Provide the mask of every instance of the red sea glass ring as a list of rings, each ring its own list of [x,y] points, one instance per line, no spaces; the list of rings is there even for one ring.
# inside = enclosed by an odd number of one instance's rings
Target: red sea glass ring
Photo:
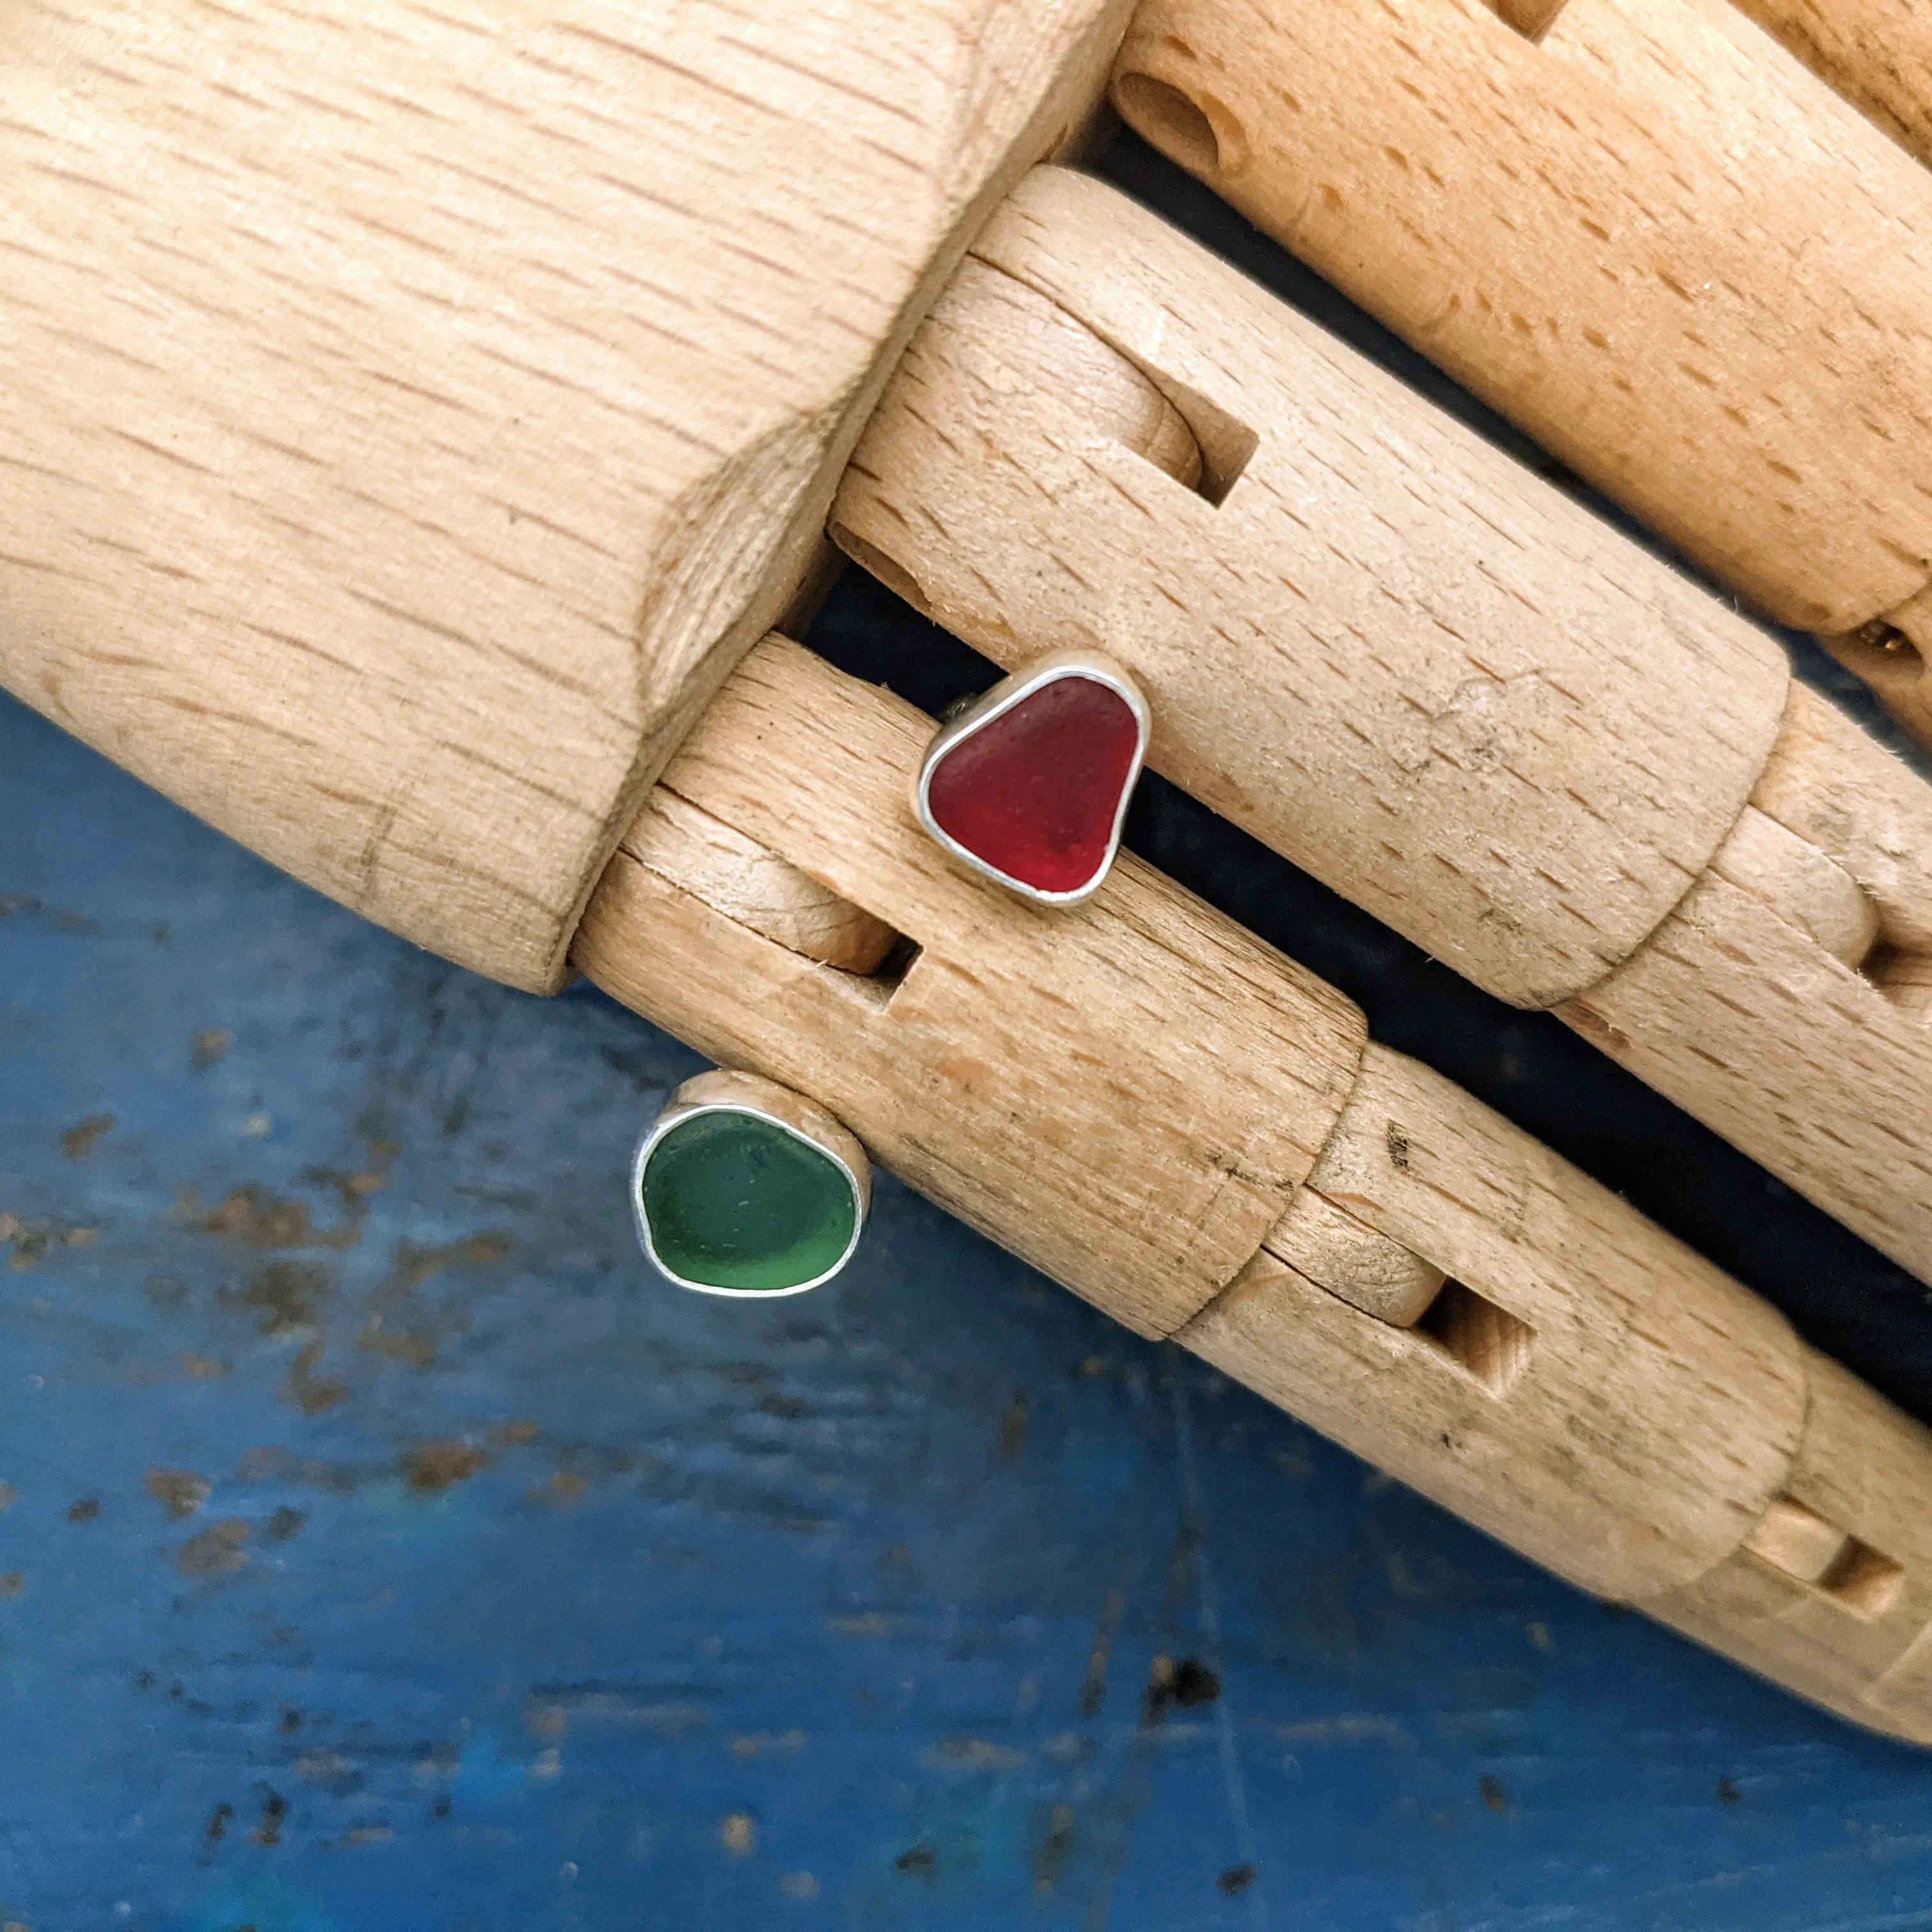
[[[1088,897],[1103,880],[1116,854],[1128,801],[1144,758],[1150,723],[1146,701],[1125,671],[1100,653],[1068,650],[1041,657],[1008,676],[941,727],[927,748],[914,790],[914,808],[921,825],[950,854],[1015,892],[1043,904],[1072,904]]]

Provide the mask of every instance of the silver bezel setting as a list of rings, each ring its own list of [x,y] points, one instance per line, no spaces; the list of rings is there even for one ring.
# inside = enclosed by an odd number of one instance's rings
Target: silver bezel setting
[[[1126,811],[1144,764],[1150,732],[1150,714],[1145,700],[1130,675],[1112,659],[1096,652],[1070,649],[1042,656],[1006,676],[940,726],[927,745],[913,789],[913,811],[922,829],[954,859],[1018,896],[1042,905],[1072,905],[1088,898],[1106,879],[1118,852]],[[1089,881],[1073,891],[1046,892],[1000,869],[955,840],[939,826],[930,808],[928,789],[932,774],[950,751],[1050,682],[1076,676],[1102,685],[1126,701],[1136,722],[1136,740],[1133,758],[1116,807],[1104,856]]]
[[[862,1238],[869,1214],[870,1166],[859,1142],[831,1115],[803,1096],[756,1076],[721,1070],[697,1076],[680,1085],[640,1141],[631,1167],[631,1199],[634,1224],[640,1245],[650,1264],[663,1278],[680,1289],[728,1298],[766,1301],[808,1292],[833,1279],[848,1265]],[[781,1288],[742,1288],[698,1282],[683,1276],[664,1263],[652,1240],[644,1201],[644,1184],[649,1160],[657,1145],[677,1127],[700,1114],[723,1112],[743,1114],[766,1120],[832,1160],[850,1187],[855,1212],[852,1236],[836,1263],[809,1280]]]

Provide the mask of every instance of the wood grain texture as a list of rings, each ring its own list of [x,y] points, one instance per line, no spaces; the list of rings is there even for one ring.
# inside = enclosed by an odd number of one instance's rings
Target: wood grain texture
[[[1443,1269],[1339,1207],[1311,1184],[1298,1189],[1288,1210],[1265,1238],[1264,1250],[1316,1285],[1384,1322],[1404,1328],[1414,1326],[1436,1300],[1447,1279]]]
[[[1543,1006],[1586,988],[1628,954],[1673,905],[1730,831],[1776,735],[1790,674],[1770,640],[1156,218],[1100,183],[1052,168],[1036,170],[1000,211],[914,340],[861,440],[832,509],[833,535],[864,561],[884,552],[930,612],[1007,667],[1046,650],[1086,645],[1118,657],[1147,690],[1155,713],[1150,764],[1502,998]],[[1189,422],[1203,454],[1204,496],[1130,449],[1061,374],[1034,371],[1030,347],[1056,308],[1084,326],[1165,394]]]
[[[1932,166],[1932,13],[1922,0],[1732,0],[1804,64],[1919,160]]]
[[[772,621],[806,567],[847,446],[902,340],[986,208],[1086,107],[1124,14],[1120,0],[960,0],[764,8],[707,0],[644,11],[602,0],[505,10],[20,0],[0,22],[0,472],[9,480],[0,566],[0,678],[29,703],[300,878],[446,956],[528,988],[554,986],[578,910],[645,787],[740,651]]]
[[[1922,1022],[1932,956],[1932,788],[1790,678],[1772,640],[1100,184],[1050,167],[1035,171],[994,220],[916,334],[858,446],[831,514],[836,539],[1003,664],[1082,644],[1118,656],[1149,693],[1155,720],[1148,762],[1263,841],[1502,998],[1555,1008],[1626,1065],[1922,1278],[1932,1280],[1932,1133],[1917,1096],[1932,1090],[1932,1033]],[[1058,350],[1049,376],[1030,369],[1048,314],[1087,326],[1186,418],[1202,454],[1202,485],[1190,490],[1121,435],[1114,391]]]
[[[1725,0],[1570,0],[1538,40],[1524,37],[1478,0],[1351,0],[1312,8],[1286,0],[1150,0],[1139,10],[1117,68],[1116,98],[1128,120],[1456,377],[1712,572],[1783,621],[1822,632],[1850,632],[1917,595],[1932,568],[1932,177]]]
[[[1354,1094],[1308,1184],[1324,1197],[1432,1262],[1533,1330],[1526,1365],[1505,1395],[1493,1395],[1426,1335],[1373,1320],[1267,1256],[1178,1338],[1216,1365],[1585,1588],[1621,1598],[1700,1576],[1733,1550],[1780,1490],[1800,1436],[1805,1400],[1797,1341],[1780,1316],[1508,1123],[1419,1064],[1371,1043]]]
[[[1780,734],[1752,795],[1752,805],[1831,858],[1856,880],[1879,910],[1883,942],[1900,952],[1932,953],[1932,788],[1904,761],[1880,745],[1827,699],[1794,680]]]
[[[882,1164],[1142,1334],[1167,1334],[1371,1460],[1587,1589],[1661,1606],[1668,1621],[1863,1724],[1932,1742],[1932,1682],[1898,1675],[1932,1590],[1932,1555],[1896,1519],[1932,1490],[1932,1441],[1841,1374],[1814,1400],[1816,1364],[1778,1314],[1439,1076],[1370,1043],[1347,1003],[1129,857],[1082,908],[1040,909],[948,865],[914,827],[903,793],[930,721],[775,636],[748,657],[663,777],[644,823],[668,800],[692,802],[787,866],[892,920],[922,949],[903,976],[869,981],[800,957],[707,901],[709,874],[664,844],[644,864],[626,836],[586,913],[574,956],[600,986],[727,1063],[779,1080],[831,1110]],[[1801,1646],[1765,1636],[1760,1600],[1812,1602],[1829,1610]],[[1760,1595],[1737,1604],[1719,1586],[1742,1564]],[[1826,1521],[1798,1552],[1790,1532],[1801,1508]],[[1869,1457],[1874,1474],[1857,1495],[1841,1479]],[[1766,1550],[1787,1564],[1763,1582]]]
[[[907,798],[932,721],[776,636],[745,661],[663,776],[660,790],[688,802],[910,939],[920,950],[899,978],[869,980],[806,960],[705,901],[700,874],[658,872],[625,841],[586,911],[572,957],[604,989],[724,1063],[776,1078],[830,1108],[884,1166],[1143,1334],[1178,1328],[1250,1260],[1312,1162],[1352,1083],[1364,1033],[1360,1015],[1338,994],[1126,855],[1093,899],[1075,908],[1037,908],[952,864],[913,820]]]
[[[1843,964],[1782,908],[1726,878],[1720,862],[1630,961],[1587,994],[1556,1008],[1559,1018],[1922,1280],[1932,1280],[1932,1119],[1924,1101],[1932,1087],[1932,1028],[1868,977]]]
[[[1769,904],[1843,964],[1856,970],[1869,955],[1881,930],[1878,908],[1847,872],[1814,846],[1750,806],[1746,806],[1730,836],[1712,861],[1712,872]]]
[[[1780,1682],[1801,1682],[1810,1695],[1854,1720],[1924,1743],[1932,1742],[1932,1519],[1924,1506],[1932,1435],[1888,1406],[1830,1359],[1800,1346],[1808,1400],[1802,1436],[1780,1494],[1856,1543],[1855,1550],[1840,1544],[1816,1576],[1763,1537],[1738,1550],[1699,1580],[1638,1602],[1649,1613]]]
[[[1909,1661],[1932,1627],[1932,1546],[1922,1504],[1932,1480],[1932,1437],[1798,1340],[1778,1315],[1438,1076],[1371,1043],[1358,1087],[1307,1186],[1447,1270],[1473,1298],[1527,1328],[1513,1377],[1498,1392],[1432,1334],[1373,1320],[1266,1251],[1176,1339],[1372,1462],[1588,1590],[1639,1605],[1706,1643],[1865,1726],[1932,1743],[1932,1672]],[[1793,1499],[1828,1525],[1838,1575],[1824,1562],[1809,1576],[1774,1568],[1750,1546],[1789,1527]],[[1868,1553],[1848,1563],[1848,1538]]]

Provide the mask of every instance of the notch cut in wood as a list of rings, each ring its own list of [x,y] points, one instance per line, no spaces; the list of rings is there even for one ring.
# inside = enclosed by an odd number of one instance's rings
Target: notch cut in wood
[[[1905,1586],[1905,1571],[1890,1558],[1790,1496],[1779,1496],[1744,1543],[1751,1554],[1802,1583],[1808,1583],[1834,1604],[1865,1620],[1885,1615]]]
[[[809,958],[859,976],[874,976],[902,940],[892,928],[686,800],[661,786],[653,790],[621,841],[622,848],[641,863],[669,878],[740,925]]]
[[[1493,11],[1506,23],[1531,41],[1540,40],[1563,10],[1567,0],[1487,0]]]
[[[1852,1615],[1868,1620],[1882,1615],[1896,1599],[1905,1582],[1902,1566],[1790,1496],[1777,1498],[1745,1543],[1744,1548],[1776,1570],[1816,1589]]]

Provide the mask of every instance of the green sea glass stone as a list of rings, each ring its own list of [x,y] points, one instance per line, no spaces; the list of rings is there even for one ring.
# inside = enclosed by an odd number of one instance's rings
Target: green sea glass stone
[[[859,1212],[853,1182],[839,1162],[776,1122],[748,1112],[721,1109],[697,1114],[671,1127],[650,1152],[642,1180],[643,1207],[651,1243],[662,1267],[678,1279],[697,1286],[753,1292],[795,1289],[837,1268],[853,1241]]]

